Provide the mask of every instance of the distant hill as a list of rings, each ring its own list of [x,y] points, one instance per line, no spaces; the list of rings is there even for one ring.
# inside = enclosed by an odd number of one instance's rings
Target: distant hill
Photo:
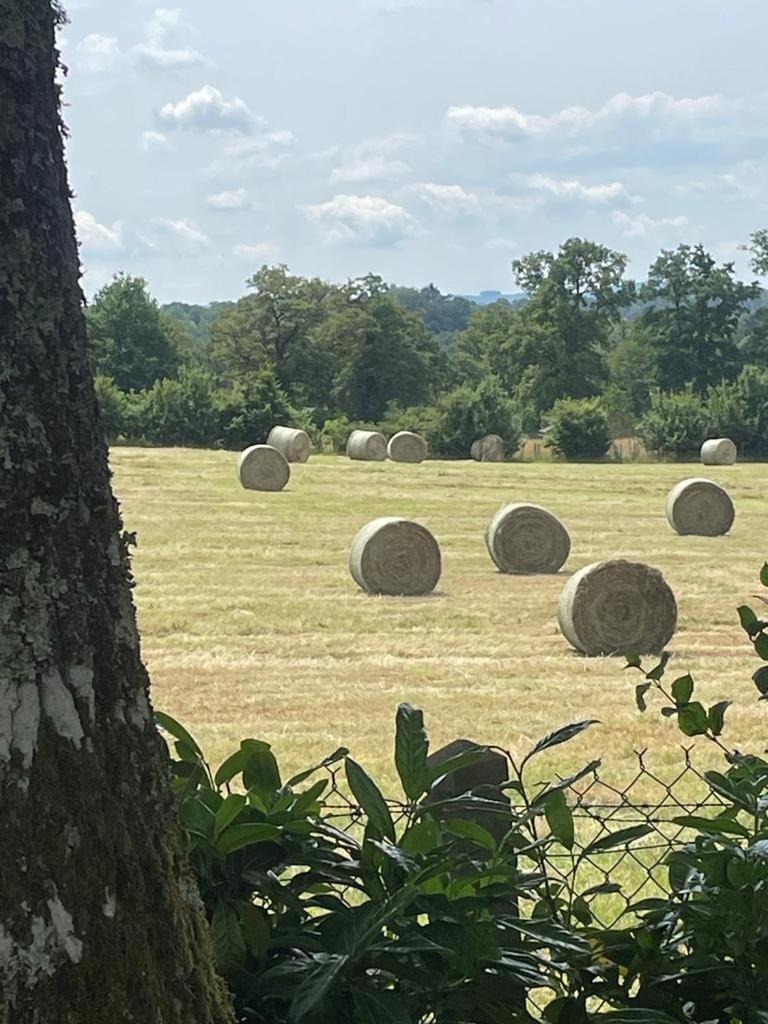
[[[525,293],[505,293],[495,290],[484,290],[477,294],[466,294],[459,296],[477,305],[488,305],[505,299],[511,305],[526,299]]]

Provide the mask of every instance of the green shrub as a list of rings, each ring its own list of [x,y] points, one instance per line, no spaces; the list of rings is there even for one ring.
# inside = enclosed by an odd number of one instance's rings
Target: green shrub
[[[395,1024],[431,1020],[452,1024],[460,1022],[527,1021],[526,999],[533,988],[562,992],[569,971],[590,966],[591,946],[577,928],[557,921],[559,886],[551,885],[541,870],[550,848],[571,849],[573,822],[565,797],[570,781],[541,782],[537,770],[529,788],[528,767],[538,754],[583,732],[592,722],[576,722],[541,739],[518,764],[510,759],[513,782],[464,791],[460,782],[430,801],[428,794],[437,780],[453,779],[487,753],[473,748],[437,765],[427,761],[429,745],[421,711],[403,703],[396,714],[395,765],[404,793],[398,800],[386,800],[375,782],[343,747],[317,765],[284,781],[269,744],[247,739],[213,774],[193,738],[174,720],[158,714],[158,722],[174,739],[178,759],[171,764],[181,820],[188,834],[191,861],[210,922],[218,966],[233,991],[239,1020],[296,1024]],[[343,766],[350,803],[329,784]],[[549,832],[542,838],[535,820],[546,817]],[[574,776],[578,780],[594,768],[593,763]],[[343,806],[358,810],[343,817]]]
[[[166,378],[158,381],[150,388],[136,397],[134,430],[145,440],[167,445],[214,445],[220,437],[220,419],[217,407],[214,382],[210,373],[202,368],[183,368],[177,378]]]
[[[673,392],[656,391],[652,393],[650,407],[640,421],[637,433],[650,451],[663,455],[690,456],[697,455],[703,442],[707,436],[707,410],[702,398],[689,388],[683,391]]]
[[[612,441],[608,423],[608,416],[600,398],[562,398],[557,401],[546,416],[547,430],[546,445],[568,459],[598,459],[604,457]]]
[[[434,407],[434,415],[426,430],[427,439],[434,454],[450,458],[468,458],[472,442],[488,434],[498,434],[504,441],[507,454],[515,454],[522,440],[515,404],[505,391],[496,377],[485,377],[477,386],[462,385],[438,397]]]
[[[250,445],[265,442],[270,431],[276,424],[304,427],[305,418],[291,405],[288,396],[271,366],[258,371],[241,375],[232,387],[215,393],[214,402],[217,421],[217,433],[226,448],[240,450]]]
[[[736,380],[724,382],[710,389],[707,394],[707,417],[710,435],[728,437],[751,458],[758,458],[768,455],[768,370],[753,366],[746,366]]]
[[[113,378],[99,373],[94,379],[94,386],[104,433],[108,441],[112,441],[127,433],[130,418],[128,409],[130,402],[130,396],[119,389]]]

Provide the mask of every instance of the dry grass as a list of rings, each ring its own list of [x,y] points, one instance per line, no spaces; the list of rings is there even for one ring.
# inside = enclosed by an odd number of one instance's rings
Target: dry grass
[[[236,482],[233,453],[117,448],[111,457],[127,529],[139,533],[134,568],[144,655],[152,675],[154,705],[185,721],[216,762],[248,735],[269,740],[288,769],[302,767],[343,743],[390,786],[394,710],[403,699],[424,707],[434,747],[460,735],[521,750],[556,725],[581,717],[600,717],[603,726],[559,752],[561,767],[578,766],[581,757],[603,756],[614,778],[632,770],[631,750],[652,746],[656,765],[677,765],[680,757],[676,727],[654,712],[641,716],[634,707],[632,684],[619,659],[586,659],[573,654],[556,625],[557,598],[569,571],[601,558],[623,556],[647,561],[663,570],[679,599],[680,629],[673,643],[677,668],[694,673],[705,699],[736,698],[740,704],[727,729],[732,742],[761,749],[765,724],[749,678],[757,665],[736,620],[735,608],[753,593],[765,551],[768,470],[763,464],[708,468],[707,472],[728,488],[737,506],[736,526],[726,538],[677,537],[665,522],[663,501],[672,484],[699,469],[680,465],[429,462],[418,466],[364,463],[326,456],[293,467],[289,487],[277,495],[243,491]],[[438,593],[424,599],[371,598],[360,592],[347,573],[347,549],[357,529],[379,515],[406,515],[427,524],[441,543],[445,564]],[[554,577],[509,577],[496,573],[483,543],[484,528],[501,503],[528,499],[547,506],[568,526],[574,546],[564,572]]]

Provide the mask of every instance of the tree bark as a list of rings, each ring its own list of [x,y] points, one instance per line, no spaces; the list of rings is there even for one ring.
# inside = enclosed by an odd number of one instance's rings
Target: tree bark
[[[0,1024],[224,1024],[231,1020],[228,999],[213,968],[208,930],[189,869],[168,783],[165,748],[152,722],[146,673],[140,659],[126,540],[113,494],[88,364],[77,251],[64,161],[54,32],[60,14],[50,0],[0,0]]]

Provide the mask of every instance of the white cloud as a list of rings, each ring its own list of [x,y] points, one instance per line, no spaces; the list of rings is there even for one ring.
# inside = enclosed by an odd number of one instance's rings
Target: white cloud
[[[419,223],[406,209],[379,196],[358,196],[341,194],[324,203],[300,207],[308,220],[323,230],[326,241],[330,243],[344,242],[383,246],[394,246],[419,233]]]
[[[249,208],[250,205],[246,191],[243,187],[232,191],[225,191],[207,196],[206,201],[209,208],[219,211],[244,210]]]
[[[557,179],[541,174],[535,174],[527,177],[526,182],[529,188],[545,196],[562,201],[573,201],[594,204],[602,204],[633,201],[623,183],[616,181],[607,184],[587,185],[576,179]]]
[[[99,74],[109,71],[119,63],[124,56],[120,48],[116,37],[95,33],[86,36],[76,45],[73,64],[76,69],[90,74]]]
[[[186,253],[196,254],[210,249],[212,245],[211,239],[203,232],[197,226],[194,222],[186,219],[177,220],[158,218],[152,221],[153,226],[159,234],[171,240],[179,251]]]
[[[480,196],[466,190],[462,186],[455,184],[442,184],[426,182],[422,182],[407,187],[405,192],[413,197],[425,206],[433,213],[443,217],[472,216],[479,214],[482,210],[482,202]]]
[[[78,238],[82,247],[94,255],[109,255],[121,253],[125,250],[124,225],[122,221],[115,221],[112,225],[102,224],[98,222],[93,214],[85,210],[77,210],[74,215],[75,224]]]
[[[150,68],[164,70],[179,70],[208,64],[203,55],[191,47],[176,49],[168,46],[168,37],[182,24],[181,9],[157,8],[146,25],[146,39],[132,48],[140,62]]]
[[[629,215],[622,211],[614,211],[612,217],[613,223],[619,227],[622,235],[626,237],[646,237],[650,234],[677,234],[689,226],[688,217],[681,215],[673,217],[654,219],[645,214],[639,214],[635,216]]]
[[[450,107],[446,115],[448,123],[463,133],[473,134],[488,139],[511,141],[517,138],[541,138],[551,136],[577,137],[595,131],[613,129],[622,124],[675,127],[679,128],[698,123],[724,119],[743,111],[749,106],[744,99],[729,100],[718,94],[686,98],[677,98],[659,91],[638,96],[621,93],[615,95],[602,106],[594,110],[581,106],[568,107],[549,115],[524,113],[514,106],[495,107],[466,105]]]
[[[397,180],[407,176],[411,172],[411,168],[401,160],[389,160],[382,155],[372,155],[351,160],[333,170],[330,176],[331,182],[340,182],[355,183],[378,180],[387,181]]]
[[[163,149],[167,147],[168,143],[167,137],[162,133],[155,131],[149,130],[143,132],[140,139],[140,144],[142,149],[149,152]]]
[[[229,100],[225,99],[221,92],[211,85],[206,85],[174,103],[170,102],[162,107],[157,116],[159,123],[170,130],[176,129],[202,132],[217,131],[248,133],[265,124],[264,120],[253,115],[243,100],[236,96]]]
[[[268,261],[279,258],[280,252],[279,248],[275,245],[270,243],[255,244],[257,245],[247,244],[234,245],[233,254],[240,259],[251,261],[261,260]]]
[[[519,247],[517,241],[511,238],[499,237],[488,239],[485,244],[484,248],[491,250],[515,250]]]

